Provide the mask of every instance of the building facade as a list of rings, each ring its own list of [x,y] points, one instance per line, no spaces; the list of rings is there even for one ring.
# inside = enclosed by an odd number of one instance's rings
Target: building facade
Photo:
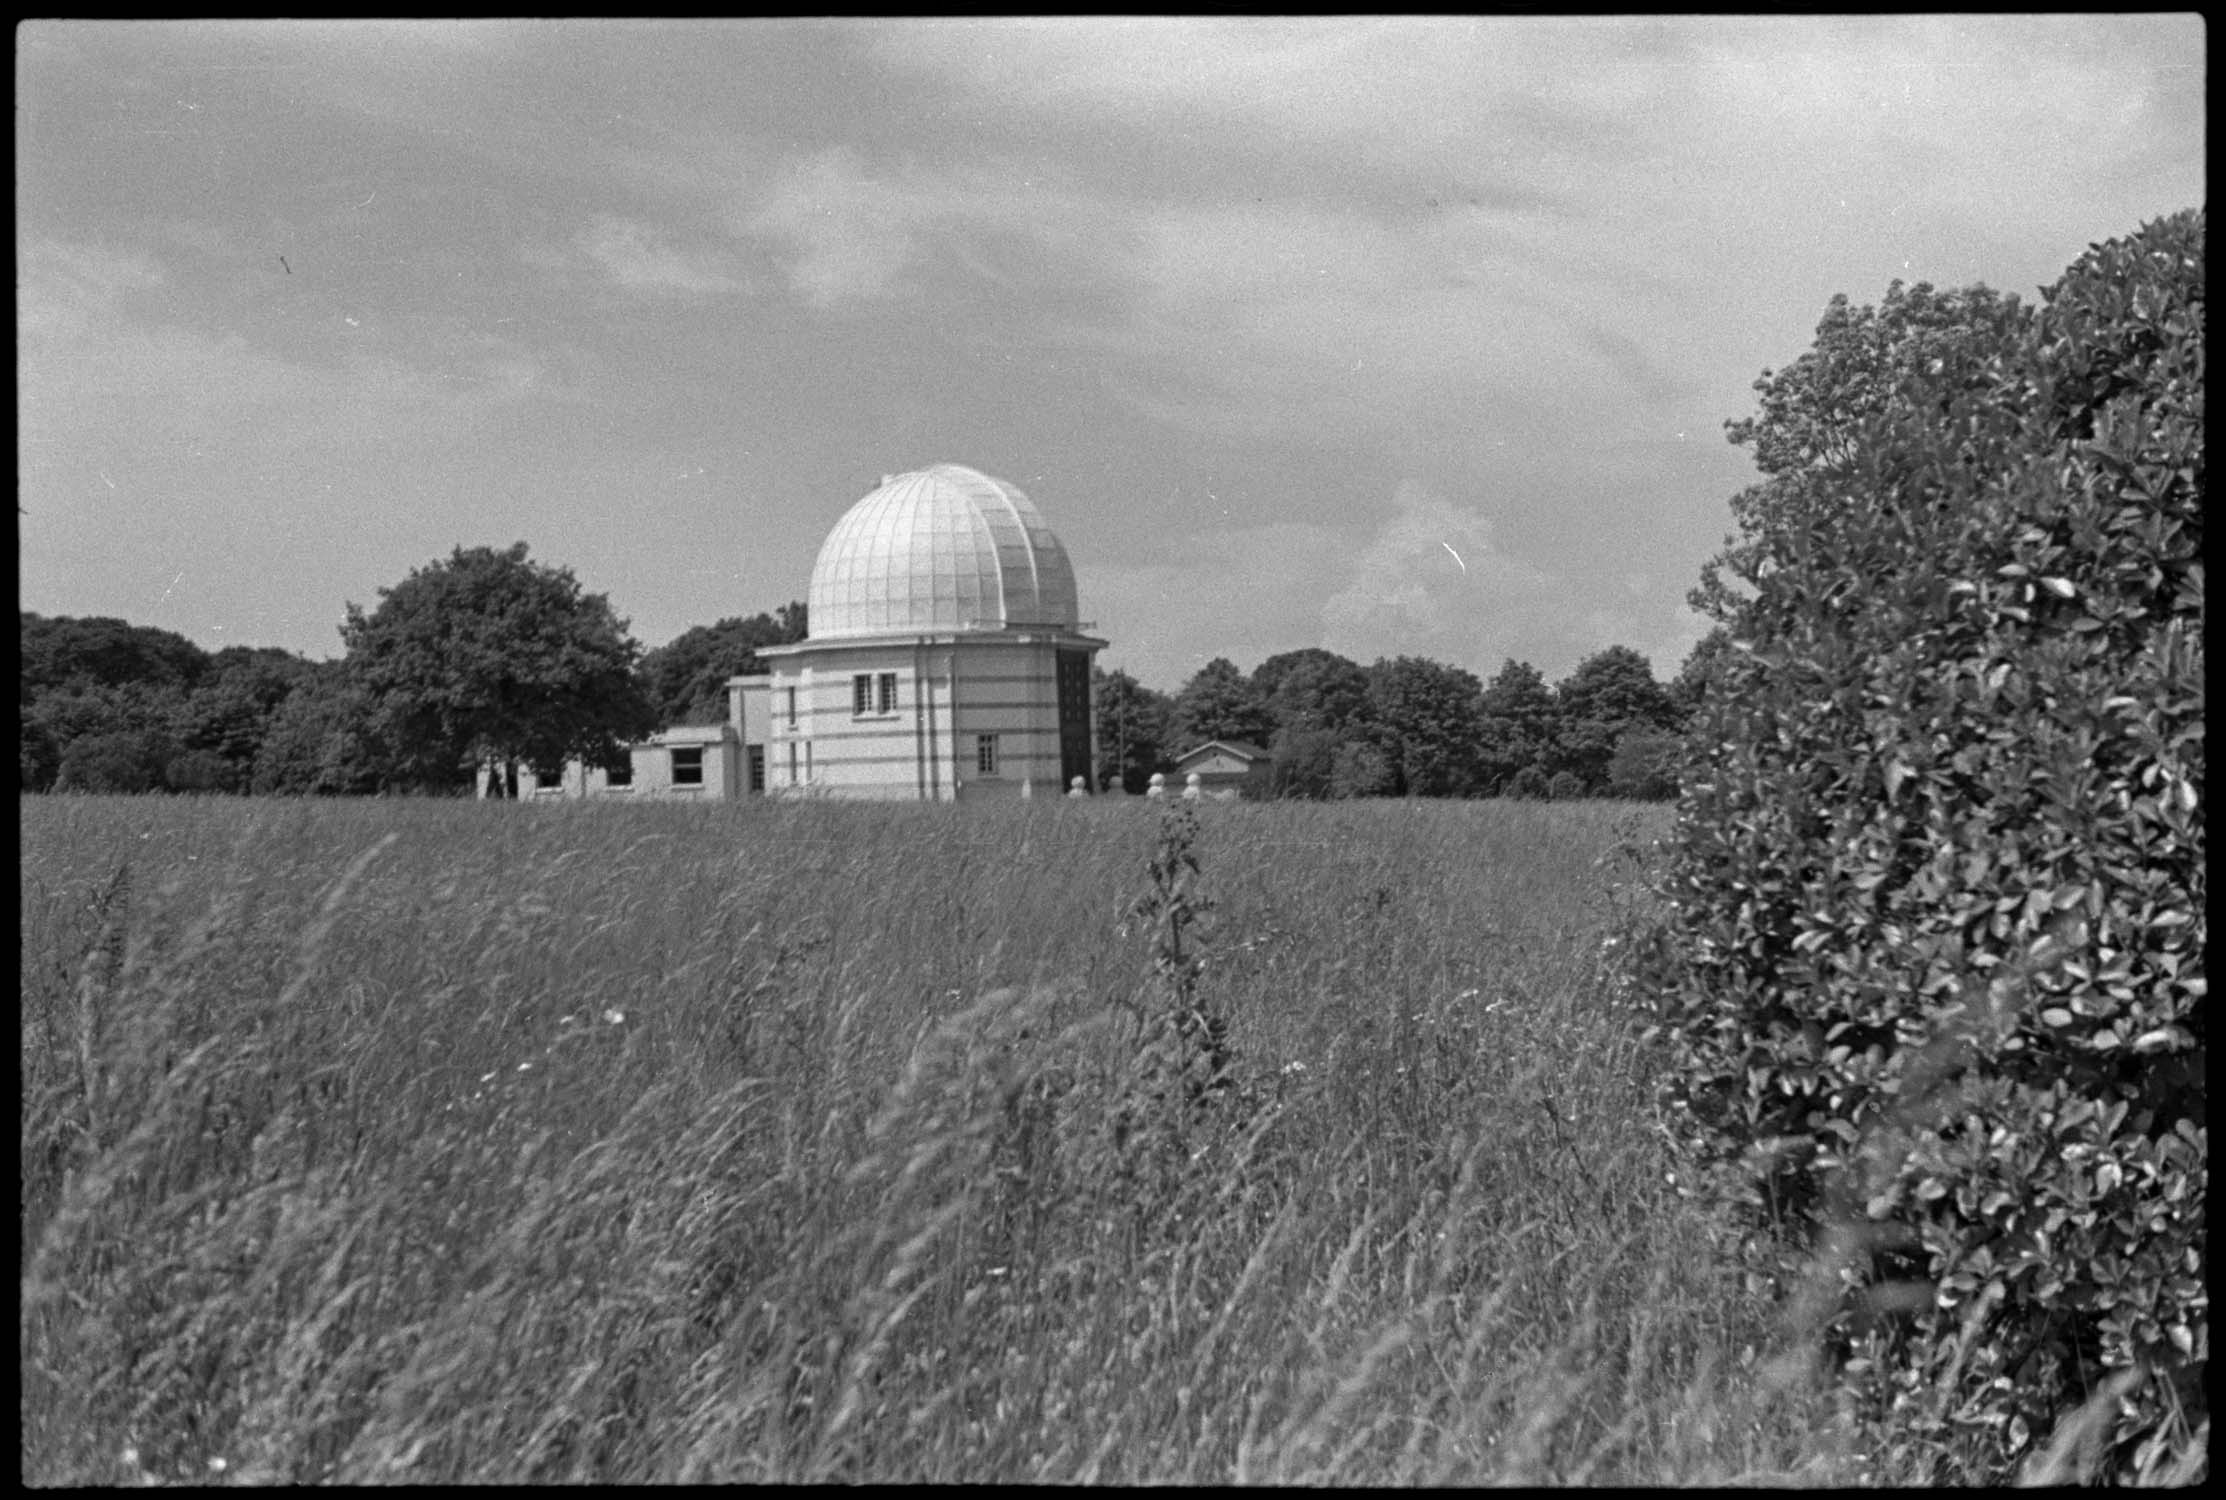
[[[962,466],[942,464],[885,479],[836,523],[817,557],[808,592],[808,637],[796,645],[759,649],[770,675],[730,678],[725,725],[671,728],[629,749],[630,769],[614,775],[573,762],[548,778],[521,773],[521,796],[726,798],[759,794],[940,801],[1061,795],[1079,779],[1094,792],[1092,658],[1107,643],[1084,633],[1069,556],[1026,496],[1014,486]]]
[[[809,634],[803,643],[760,650],[770,665],[767,790],[874,799],[945,801],[1061,794],[1078,776],[1092,786],[1092,657],[1107,643],[1084,633],[1071,563],[1062,545],[1021,490],[971,469],[946,464],[886,479],[839,520],[819,553],[808,594]]]

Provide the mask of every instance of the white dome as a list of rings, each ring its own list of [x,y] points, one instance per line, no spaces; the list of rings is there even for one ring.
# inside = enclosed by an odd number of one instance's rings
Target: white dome
[[[1012,485],[958,465],[942,464],[889,478],[850,509],[834,527],[818,554],[808,593],[808,634],[812,641],[893,633],[991,631],[1020,626],[1076,628],[1079,614],[1073,570],[1064,548],[1026,496]]]

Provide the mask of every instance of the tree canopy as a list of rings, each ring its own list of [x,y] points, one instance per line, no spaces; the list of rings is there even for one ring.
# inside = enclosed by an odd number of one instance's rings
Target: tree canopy
[[[1479,790],[1480,772],[1478,753],[1482,737],[1482,685],[1473,673],[1424,658],[1403,656],[1376,662],[1369,671],[1370,701],[1377,743],[1392,774],[1394,792],[1411,796],[1467,796]]]
[[[1737,531],[1705,566],[1689,601],[1695,610],[1727,624],[1766,574],[1785,565],[1802,544],[1818,508],[1853,503],[1860,488],[1841,483],[1857,456],[1856,436],[1868,422],[1895,408],[1914,381],[1937,393],[1963,389],[1984,378],[1986,366],[2030,316],[2029,308],[1980,284],[1944,293],[1923,282],[1909,288],[1895,280],[1879,306],[1852,307],[1843,294],[1832,298],[1810,349],[1784,370],[1765,370],[1753,386],[1760,396],[1757,414],[1725,423],[1730,442],[1750,449],[1765,478],[1730,500]]]
[[[342,631],[351,679],[370,696],[372,726],[394,760],[390,772],[402,781],[432,787],[465,785],[480,763],[551,765],[577,755],[597,765],[615,763],[624,744],[655,731],[657,714],[633,674],[641,650],[604,595],[585,592],[570,570],[533,563],[522,541],[507,549],[456,547],[449,559],[428,564],[382,594],[379,606],[368,613],[351,602]]]
[[[1211,740],[1242,741],[1263,746],[1272,733],[1273,721],[1256,687],[1228,659],[1216,657],[1199,670],[1174,698],[1171,715],[1171,747],[1178,755]]]
[[[768,670],[757,654],[758,648],[800,642],[806,638],[808,616],[806,603],[794,601],[775,612],[723,619],[710,626],[695,626],[642,656],[637,674],[662,726],[723,722],[727,712],[726,681],[733,676],[761,673]]]
[[[1268,658],[1253,674],[1252,681],[1277,730],[1341,731],[1366,716],[1368,706],[1368,676],[1365,669],[1347,658],[1317,647]]]
[[[1109,788],[1117,783],[1130,793],[1143,793],[1152,773],[1172,767],[1166,744],[1171,703],[1166,696],[1141,685],[1126,671],[1097,669],[1094,682],[1097,785]]]
[[[190,686],[208,670],[210,658],[198,645],[172,632],[107,617],[45,617],[28,611],[20,612],[20,689],[26,697],[74,682],[110,686],[132,683]]]

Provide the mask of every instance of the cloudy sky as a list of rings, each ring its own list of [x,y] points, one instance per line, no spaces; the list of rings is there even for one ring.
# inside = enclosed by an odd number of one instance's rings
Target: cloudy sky
[[[1206,661],[1321,645],[1359,659],[1418,653],[1489,675],[1512,656],[1558,677],[1607,644],[1635,646],[1668,677],[1703,628],[1682,603],[1752,468],[1722,437],[1761,370],[1797,358],[1834,292],[1874,303],[1895,278],[2035,294],[2089,244],[2203,200],[2206,32],[2193,16],[1945,18],[25,25],[15,35],[21,606],[164,626],[212,648],[241,642],[337,656],[342,612],[456,546],[526,542],[610,597],[644,643],[801,597],[828,527],[887,472],[958,461],[1020,484],[1066,543],[1109,663],[1170,691]]]

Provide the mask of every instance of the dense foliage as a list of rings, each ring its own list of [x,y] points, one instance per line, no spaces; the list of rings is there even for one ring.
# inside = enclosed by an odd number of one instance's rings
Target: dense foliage
[[[1883,323],[1834,303],[1814,357],[1768,386],[1758,422],[1740,430],[1802,503],[1750,511],[1740,554],[1753,597],[1725,606],[1738,646],[1712,662],[1691,732],[1698,766],[1682,800],[1652,978],[1675,1117],[1717,1186],[1742,1206],[1756,1271],[1842,1304],[1843,1378],[1941,1453],[1940,1478],[1998,1479],[2095,1392],[2108,1392],[2109,1472],[2147,1473],[2206,1419],[2204,1026],[2206,916],[2202,544],[2205,215],[2193,210],[2091,250],[2031,309],[1975,292],[1952,304],[1970,314],[1943,356],[1863,366],[1871,399],[1834,432],[1810,421],[1843,334]]]
[[[1587,658],[1557,685],[1528,663],[1508,660],[1488,685],[1463,669],[1411,655],[1380,659],[1366,667],[1319,647],[1269,656],[1248,678],[1226,659],[1211,660],[1173,696],[1154,693],[1120,672],[1097,676],[1098,760],[1105,785],[1117,761],[1128,789],[1141,789],[1153,771],[1172,772],[1178,755],[1212,738],[1246,742],[1271,752],[1266,794],[1287,799],[1496,796],[1664,800],[1676,794],[1679,733],[1697,695],[1701,669],[1719,647],[1713,636],[1699,646],[1675,685],[1658,683],[1645,656],[1613,645]]]
[[[1173,757],[1168,745],[1170,705],[1165,696],[1142,686],[1129,673],[1096,668],[1093,677],[1096,785],[1136,794],[1146,791],[1151,774],[1172,769]]]
[[[600,766],[618,761],[622,745],[656,730],[656,716],[633,674],[640,649],[604,596],[585,592],[569,569],[534,564],[523,542],[506,549],[456,547],[450,558],[416,569],[368,612],[351,603],[343,629],[350,677],[370,696],[372,722],[398,778],[433,790],[467,785],[478,765],[556,765],[575,755]]]
[[[590,705],[618,703],[618,623],[600,596],[582,595],[561,569],[555,590],[517,580],[543,572],[516,549],[469,553],[471,566],[514,575],[508,585],[433,585],[459,566],[455,558],[413,575],[377,613],[347,627],[348,659],[321,663],[269,648],[229,647],[209,655],[179,636],[110,620],[24,618],[20,781],[24,790],[241,792],[321,795],[462,789],[473,752],[453,732],[475,713],[508,721],[507,742],[550,757],[549,744],[571,741]],[[1189,748],[1212,738],[1248,742],[1270,752],[1269,794],[1298,800],[1387,796],[1558,796],[1663,800],[1675,794],[1675,731],[1699,696],[1699,669],[1720,650],[1720,633],[1702,642],[1675,682],[1658,684],[1645,657],[1618,645],[1594,654],[1557,685],[1527,663],[1508,661],[1487,685],[1460,669],[1409,656],[1362,665],[1320,647],[1275,654],[1248,675],[1217,657],[1173,695],[1153,691],[1122,671],[1094,671],[1097,782],[1138,793]],[[805,605],[695,627],[640,657],[631,675],[653,727],[723,721],[728,678],[764,670],[759,649],[805,638]],[[492,747],[486,721],[465,737]],[[584,631],[567,645],[547,632]],[[488,751],[524,761],[527,751]]]
[[[643,655],[636,673],[661,726],[723,723],[728,713],[726,682],[732,676],[758,674],[768,670],[757,654],[759,648],[801,642],[808,633],[808,608],[803,601],[792,601],[774,613],[723,619],[710,626],[696,626]]]

